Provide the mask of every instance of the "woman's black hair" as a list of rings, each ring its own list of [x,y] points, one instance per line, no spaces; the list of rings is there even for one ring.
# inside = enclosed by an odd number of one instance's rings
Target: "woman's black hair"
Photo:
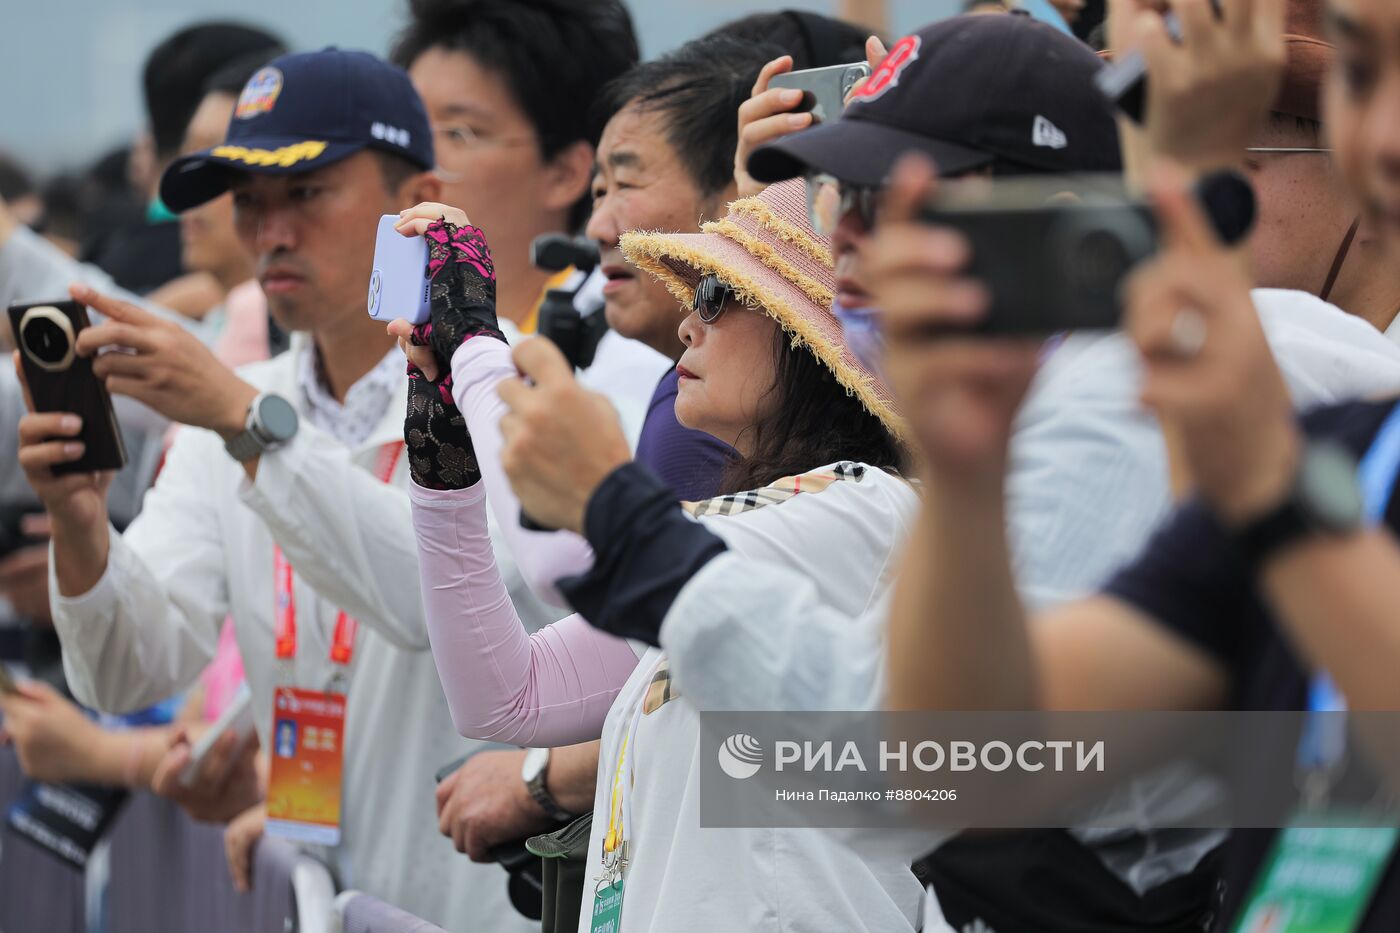
[[[776,327],[773,340],[776,377],[768,394],[778,399],[773,411],[745,431],[752,454],[732,461],[720,481],[721,495],[764,487],[783,477],[798,475],[837,461],[855,461],[877,469],[901,472],[906,458],[901,445],[878,418],[865,409],[859,398],[847,392],[831,372],[807,347],[794,346],[784,328]]]

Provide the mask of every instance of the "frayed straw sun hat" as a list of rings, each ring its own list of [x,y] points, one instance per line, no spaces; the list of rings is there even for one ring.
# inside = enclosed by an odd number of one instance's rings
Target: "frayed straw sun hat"
[[[907,440],[906,426],[883,379],[862,364],[846,344],[841,325],[832,311],[835,277],[830,240],[813,232],[808,216],[804,180],[796,179],[769,186],[761,195],[732,202],[724,219],[705,223],[700,234],[633,232],[622,235],[621,248],[629,262],[660,280],[688,312],[699,280],[712,273],[733,290],[734,299],[777,320],[795,347],[806,347],[834,376],[900,442]]]

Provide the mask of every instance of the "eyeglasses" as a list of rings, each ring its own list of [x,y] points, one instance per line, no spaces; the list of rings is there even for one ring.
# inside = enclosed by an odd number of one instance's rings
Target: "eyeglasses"
[[[1296,154],[1307,153],[1330,154],[1335,150],[1331,148],[1315,147],[1252,147],[1244,150],[1249,153],[1278,154]]]
[[[505,146],[533,145],[537,141],[529,136],[511,137],[498,137],[480,134],[465,124],[436,124],[431,127],[434,136],[443,140],[455,148],[463,150],[474,150],[490,145],[505,147]]]
[[[431,128],[435,141],[435,160],[437,164],[434,171],[438,178],[449,185],[462,182],[467,175],[449,168],[443,163],[449,163],[458,167],[463,167],[461,160],[469,154],[481,151],[489,147],[507,147],[535,145],[537,140],[528,136],[512,137],[495,137],[480,134],[468,126],[461,124],[433,124]]]
[[[692,309],[703,323],[712,324],[720,317],[734,293],[732,287],[719,279],[717,275],[711,273],[702,276],[697,284],[692,303]]]
[[[815,174],[806,177],[806,190],[808,217],[814,231],[820,236],[832,236],[842,218],[853,211],[857,212],[860,220],[867,230],[874,229],[880,188],[851,185],[825,174]]]

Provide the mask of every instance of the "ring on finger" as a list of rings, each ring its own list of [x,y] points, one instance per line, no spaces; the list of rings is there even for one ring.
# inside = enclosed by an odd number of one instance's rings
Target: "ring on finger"
[[[1172,349],[1179,357],[1190,358],[1197,356],[1204,347],[1208,333],[1206,319],[1198,309],[1188,307],[1178,311],[1172,321],[1169,332],[1169,338]]]

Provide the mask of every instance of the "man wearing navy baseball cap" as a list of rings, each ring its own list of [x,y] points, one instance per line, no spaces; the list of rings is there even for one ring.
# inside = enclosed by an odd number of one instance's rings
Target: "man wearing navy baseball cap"
[[[270,730],[300,701],[344,695],[342,721],[292,724],[302,744],[285,745],[262,803],[251,755],[229,746],[205,758],[192,788],[179,783],[190,749],[178,746],[165,758],[154,784],[200,818],[221,822],[256,807],[240,824],[265,820],[266,831],[318,845],[342,885],[362,889],[449,929],[526,930],[529,925],[511,910],[499,868],[472,864],[439,834],[433,790],[436,769],[476,747],[455,730],[437,679],[413,573],[417,563],[402,435],[407,385],[403,357],[365,306],[378,218],[440,196],[428,119],[406,73],[365,53],[328,49],[280,57],[256,73],[240,94],[224,143],[175,161],[162,179],[161,196],[177,212],[232,190],[237,233],[253,254],[273,317],[294,334],[291,350],[267,362],[231,372],[186,332],[127,303],[75,288],[74,295],[108,319],[80,335],[79,353],[122,347],[94,358],[94,370],[114,393],[129,395],[192,429],[180,430],[139,517],[120,535],[108,524],[102,479],[77,487],[54,479],[49,460],[26,471],[53,518],[53,609],[75,695],[88,706],[116,710],[135,708],[188,688],[211,658],[225,617],[233,618],[263,749],[274,749]],[[72,434],[57,416],[30,414],[20,433],[31,441]],[[294,776],[313,768],[316,795],[311,807]],[[292,762],[293,785],[277,771],[279,761]]]
[[[367,53],[329,48],[321,52],[284,55],[257,72],[242,90],[224,144],[174,160],[161,179],[161,198],[173,211],[182,212],[227,191],[239,174],[300,175],[328,166],[368,149],[394,156],[423,171],[433,168],[432,137],[422,103],[403,72]]]

